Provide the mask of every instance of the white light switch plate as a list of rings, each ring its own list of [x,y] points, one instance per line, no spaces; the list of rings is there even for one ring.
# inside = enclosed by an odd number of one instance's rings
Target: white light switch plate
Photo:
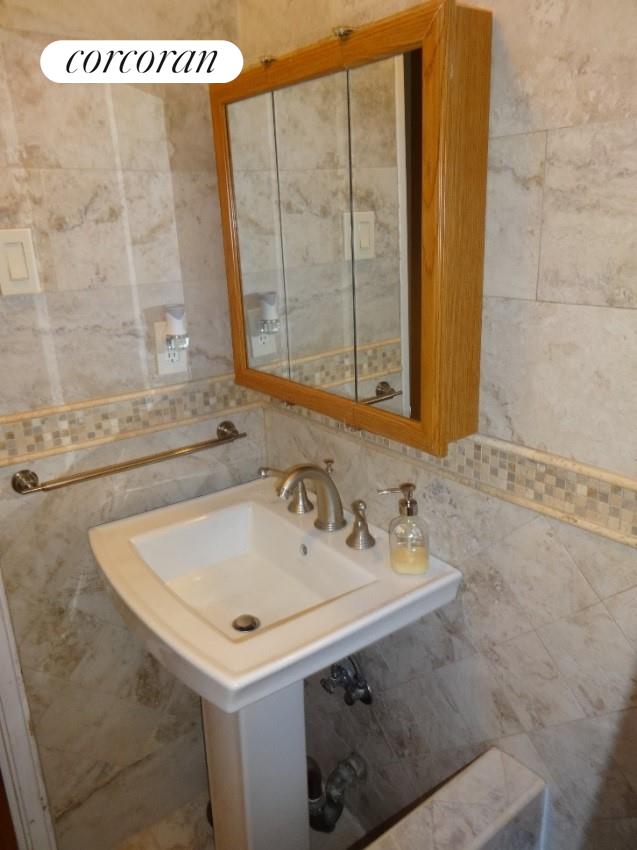
[[[166,337],[167,329],[166,322],[161,321],[154,323],[156,357],[158,374],[161,375],[188,372],[188,349],[178,349],[174,351],[168,351],[166,344]]]
[[[351,250],[353,241],[355,261],[375,258],[375,213],[371,211],[357,211],[352,214],[348,212],[343,214],[343,224],[345,259],[351,259]],[[352,218],[354,227],[354,239],[352,240],[351,232]]]
[[[37,293],[41,291],[31,231],[29,228],[0,230],[0,291],[3,296],[18,295]]]

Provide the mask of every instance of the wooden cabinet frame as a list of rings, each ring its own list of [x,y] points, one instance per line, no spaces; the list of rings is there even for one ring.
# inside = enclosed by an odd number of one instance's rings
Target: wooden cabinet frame
[[[476,431],[478,420],[479,381],[491,42],[491,13],[455,4],[454,0],[431,0],[409,10],[354,30],[346,39],[331,38],[246,70],[232,83],[210,86],[210,91],[229,297],[236,383],[336,418],[353,426],[405,443],[439,456],[446,454],[448,443]],[[248,360],[226,105],[296,83],[416,49],[422,50],[423,121],[422,136],[422,178],[420,400],[421,419],[411,419],[248,367]]]

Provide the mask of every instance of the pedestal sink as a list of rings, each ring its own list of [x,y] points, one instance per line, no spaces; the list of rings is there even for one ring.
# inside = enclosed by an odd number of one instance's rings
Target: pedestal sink
[[[461,578],[458,570],[433,557],[424,576],[405,576],[394,573],[390,566],[386,531],[371,527],[378,544],[368,551],[354,551],[344,544],[350,529],[327,533],[313,528],[313,514],[299,517],[288,512],[270,480],[261,480],[91,529],[90,543],[119,610],[153,655],[180,680],[201,695],[217,850],[307,850],[309,844],[306,779],[303,679],[454,599]]]

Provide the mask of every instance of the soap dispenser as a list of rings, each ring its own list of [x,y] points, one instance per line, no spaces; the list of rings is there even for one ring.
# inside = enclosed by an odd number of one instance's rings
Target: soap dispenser
[[[418,516],[418,505],[414,497],[415,485],[408,482],[402,484],[398,487],[378,490],[378,494],[382,495],[399,493],[403,496],[399,501],[399,515],[390,522],[389,529],[390,558],[392,567],[397,573],[416,575],[424,573],[428,567],[429,535],[427,524]]]

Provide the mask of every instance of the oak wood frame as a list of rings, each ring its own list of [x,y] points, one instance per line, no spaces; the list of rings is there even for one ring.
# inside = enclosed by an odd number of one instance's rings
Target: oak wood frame
[[[331,38],[244,71],[232,83],[210,86],[210,93],[229,298],[236,382],[291,403],[301,405],[366,430],[421,449],[438,456],[446,455],[448,443],[476,431],[478,420],[479,378],[491,42],[491,12],[457,5],[454,0],[431,0],[404,12],[356,29],[345,39]],[[234,101],[415,49],[422,49],[423,121],[422,135],[421,340],[420,373],[421,377],[420,420],[410,419],[283,378],[259,372],[248,365],[237,229],[226,106]]]

